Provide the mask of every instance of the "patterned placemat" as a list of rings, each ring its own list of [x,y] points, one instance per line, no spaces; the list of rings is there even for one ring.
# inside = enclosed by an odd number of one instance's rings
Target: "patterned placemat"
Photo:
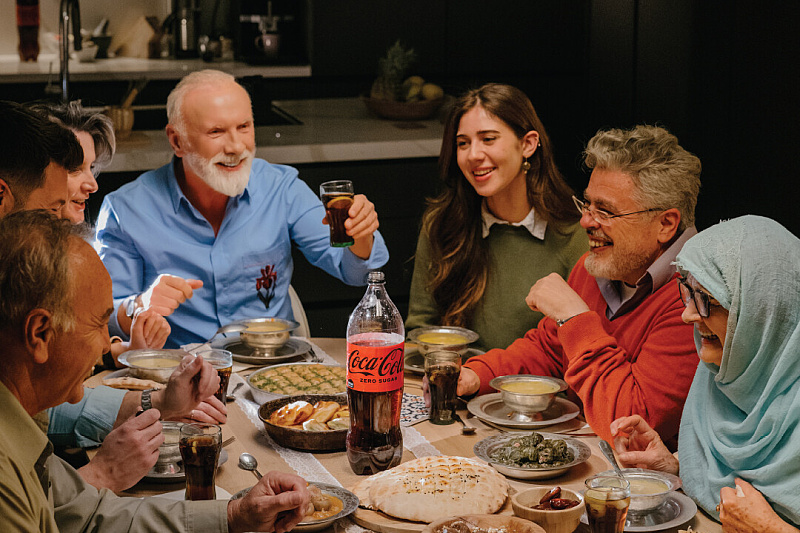
[[[417,396],[404,392],[403,397],[401,411],[400,422],[401,426],[410,426],[429,418],[429,411],[425,404],[423,397]]]

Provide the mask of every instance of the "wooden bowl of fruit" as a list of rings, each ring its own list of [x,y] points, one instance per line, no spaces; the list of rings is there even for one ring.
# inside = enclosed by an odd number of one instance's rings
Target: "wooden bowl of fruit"
[[[400,101],[387,99],[381,99],[363,96],[362,98],[368,110],[379,117],[384,119],[395,120],[422,120],[430,118],[437,112],[442,105],[444,98],[442,97],[432,100]]]

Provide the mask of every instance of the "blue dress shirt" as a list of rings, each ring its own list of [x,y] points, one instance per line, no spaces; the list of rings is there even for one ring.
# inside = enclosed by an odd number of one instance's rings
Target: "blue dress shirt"
[[[229,199],[224,219],[216,237],[211,225],[183,194],[174,175],[174,159],[171,163],[145,174],[106,196],[99,213],[95,246],[112,279],[115,307],[127,296],[144,292],[161,273],[203,280],[204,286],[167,318],[173,330],[165,347],[176,347],[210,338],[218,327],[238,319],[257,317],[293,318],[288,292],[293,270],[291,247],[293,242],[311,263],[350,285],[365,285],[367,272],[386,264],[389,254],[382,237],[377,231],[369,260],[362,260],[348,250],[329,246],[329,228],[321,223],[325,212],[320,200],[292,167],[254,160],[248,185],[241,195]],[[113,312],[110,327],[112,334],[122,335]]]

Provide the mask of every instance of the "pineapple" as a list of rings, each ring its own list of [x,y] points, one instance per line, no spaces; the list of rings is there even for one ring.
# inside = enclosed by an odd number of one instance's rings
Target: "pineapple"
[[[403,81],[407,72],[416,59],[416,52],[412,49],[405,49],[398,39],[387,51],[386,56],[379,60],[379,72],[378,77],[373,84],[370,94],[371,98],[406,101],[406,92],[403,87]]]

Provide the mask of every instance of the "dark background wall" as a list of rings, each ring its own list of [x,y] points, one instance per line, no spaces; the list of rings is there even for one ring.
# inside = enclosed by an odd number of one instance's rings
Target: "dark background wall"
[[[800,236],[800,220],[793,212],[799,201],[796,154],[800,141],[798,87],[800,83],[800,40],[795,32],[800,15],[800,2],[732,0],[724,3],[701,0],[476,0],[296,0],[304,3],[307,50],[313,74],[309,79],[264,80],[255,92],[258,107],[270,99],[352,96],[367,92],[376,73],[378,59],[397,38],[418,52],[416,73],[443,86],[449,95],[491,81],[515,84],[530,96],[554,143],[559,165],[574,189],[581,190],[589,178],[580,166],[580,153],[586,141],[600,128],[627,127],[640,123],[664,125],[703,161],[702,189],[696,216],[700,230],[723,219],[749,213],[772,217]],[[376,202],[393,258],[386,268],[389,293],[405,313],[416,232],[425,197],[436,191],[435,158],[421,160],[301,165],[301,175],[313,188],[328,177],[350,177]],[[299,257],[294,283],[307,308],[314,335],[341,335],[349,312],[363,293],[363,289],[346,287],[313,269]],[[75,91],[89,103],[117,103],[126,83],[75,84]],[[41,93],[42,86],[0,86],[0,97],[23,101]],[[162,103],[173,83],[151,83],[140,97],[139,103]],[[133,176],[120,175],[101,178],[102,194]]]

